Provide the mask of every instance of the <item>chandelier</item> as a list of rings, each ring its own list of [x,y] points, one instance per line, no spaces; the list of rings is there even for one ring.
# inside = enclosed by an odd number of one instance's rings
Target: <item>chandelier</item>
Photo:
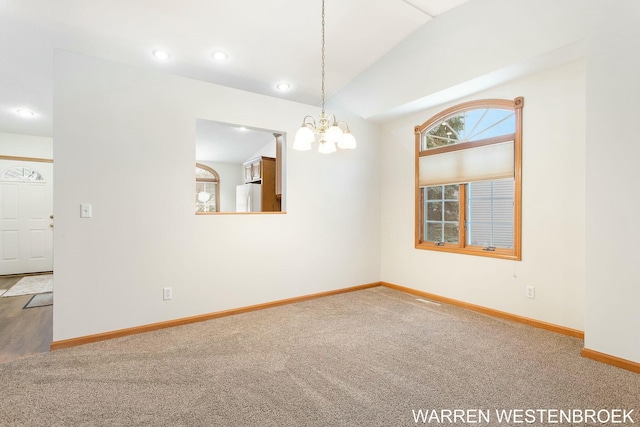
[[[318,121],[316,122],[313,117],[308,115],[304,117],[301,127],[296,133],[293,145],[293,149],[301,151],[306,151],[311,149],[312,143],[319,139],[319,153],[332,153],[336,151],[336,146],[342,149],[352,149],[356,148],[356,140],[350,132],[348,124],[344,121],[340,121],[332,114],[327,115],[325,112],[325,1],[322,0],[322,38],[321,61],[322,100],[321,102],[322,110]]]

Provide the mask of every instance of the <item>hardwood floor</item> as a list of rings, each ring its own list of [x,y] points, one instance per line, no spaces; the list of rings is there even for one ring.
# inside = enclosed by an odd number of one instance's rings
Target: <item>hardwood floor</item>
[[[49,306],[23,309],[33,295],[23,295],[10,297],[0,297],[0,363],[5,363],[16,359],[43,352],[48,352],[52,339],[52,322],[53,306]],[[0,290],[9,289],[24,276],[0,276]]]

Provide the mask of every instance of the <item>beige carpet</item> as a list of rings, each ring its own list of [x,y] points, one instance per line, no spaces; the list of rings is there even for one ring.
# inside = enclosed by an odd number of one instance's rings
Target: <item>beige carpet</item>
[[[6,292],[1,297],[6,297],[22,295],[44,293],[53,291],[53,274],[47,274],[45,275],[39,275],[27,276],[21,279]]]
[[[415,423],[413,411],[426,410],[600,409],[634,410],[635,424],[640,423],[640,375],[579,357],[582,341],[448,306],[428,304],[406,294],[382,287],[360,291],[42,354],[0,365],[0,426],[78,426],[377,426],[466,425],[459,423]],[[490,426],[511,425],[542,426],[555,423],[496,423],[495,415]]]

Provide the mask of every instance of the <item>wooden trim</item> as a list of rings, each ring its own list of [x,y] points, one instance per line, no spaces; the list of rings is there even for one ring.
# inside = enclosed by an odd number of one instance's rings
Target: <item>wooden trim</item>
[[[493,251],[485,251],[483,247],[479,246],[466,245],[466,220],[467,202],[466,198],[467,184],[459,184],[459,241],[457,244],[453,243],[449,243],[439,246],[433,242],[423,240],[424,232],[423,209],[424,211],[424,193],[421,188],[417,188],[415,249],[419,249],[470,255],[511,260],[521,260],[520,251],[516,249],[497,248]],[[517,208],[514,212],[514,227],[520,217]],[[516,243],[514,235],[514,245]]]
[[[513,253],[516,260],[521,260],[522,240],[522,149],[523,145],[522,138],[522,116],[524,101],[522,97],[517,97],[514,102],[515,104],[516,124],[514,144],[514,155],[515,159],[514,168],[514,205],[514,248]]]
[[[583,348],[581,352],[582,356],[593,360],[637,373],[640,373],[640,363],[635,362],[625,359],[620,358],[607,354],[595,351],[587,348]]]
[[[76,346],[147,332],[183,325],[205,321],[222,317],[275,307],[345,293],[362,290],[375,287],[380,286],[380,282],[374,282],[372,283],[334,290],[264,303],[211,313],[166,321],[91,335],[63,340],[55,341],[51,343],[50,350],[53,351]]]
[[[419,157],[423,157],[441,154],[449,152],[457,151],[486,146],[496,144],[514,141],[515,139],[515,133],[513,134],[507,134],[481,140],[463,142],[455,144],[419,151]]]
[[[491,316],[516,322],[558,333],[581,339],[584,339],[584,332],[579,330],[574,329],[541,321],[477,305],[433,294],[417,290],[386,282],[380,282],[382,286],[407,293],[423,297],[432,300],[459,307]]]
[[[263,212],[197,212],[194,214],[199,215],[260,215],[281,214],[285,214],[288,212],[284,211],[276,211],[268,212],[270,211],[267,211]]]
[[[451,116],[466,111],[482,108],[493,108],[513,110],[513,109],[522,108],[524,98],[520,97],[514,100],[496,99],[486,99],[470,101],[456,105],[440,112],[422,124],[414,127],[414,132],[418,134],[422,132],[434,124],[445,120]]]
[[[414,245],[416,249],[427,250],[480,256],[518,261],[522,260],[522,134],[522,112],[524,104],[524,97],[518,97],[513,100],[493,99],[477,100],[456,105],[437,114],[422,124],[414,127],[415,143],[415,204],[415,234]],[[459,244],[446,244],[442,246],[437,246],[432,242],[424,241],[423,201],[420,197],[422,193],[419,184],[419,161],[421,157],[495,144],[513,141],[514,151],[514,249],[497,248],[493,251],[485,251],[480,247],[466,246],[466,205],[467,201],[465,196],[466,184],[461,183],[459,204],[460,208],[459,224],[460,232]],[[498,136],[477,141],[472,141],[421,151],[421,144],[422,132],[434,124],[442,121],[456,114],[479,108],[497,108],[514,111],[516,126],[514,134]]]
[[[467,184],[460,184],[458,192],[458,203],[459,209],[458,216],[459,214],[458,224],[459,228],[458,239],[458,243],[457,247],[462,249],[466,246],[466,242],[467,214]],[[444,218],[444,209],[443,211],[443,220]],[[444,195],[444,189],[443,191],[443,197]]]
[[[53,163],[53,159],[39,158],[26,157],[12,156],[0,155],[0,160],[24,161],[32,162]]]
[[[504,319],[584,340],[584,333],[581,331],[504,312],[437,295],[383,281],[329,291],[233,309],[161,322],[69,339],[52,342],[49,350],[53,351],[106,340],[183,325],[254,311],[325,297],[382,286],[402,292],[426,298],[432,300],[495,317]],[[636,372],[640,372],[640,364],[584,348],[581,356]]]
[[[211,167],[201,163],[196,162],[196,168],[199,168],[205,170],[209,172],[215,177],[214,179],[202,178],[196,178],[197,181],[208,182],[220,182],[220,177],[218,173]]]
[[[423,239],[424,233],[423,211],[424,207],[423,192],[419,186],[419,156],[421,139],[421,135],[418,129],[420,127],[416,126],[415,129],[415,166],[414,170],[415,174],[415,181],[414,185],[415,191],[415,237],[414,244],[417,247]]]
[[[282,170],[283,160],[283,144],[282,133],[272,133],[275,138],[276,148],[276,155],[275,172],[276,182],[275,186],[276,198],[281,198],[282,194],[282,176],[283,168]]]
[[[493,251],[485,251],[481,246],[461,246],[460,244],[446,243],[442,246],[438,246],[433,242],[422,241],[415,245],[416,249],[429,250],[453,253],[488,257],[512,260],[521,260],[512,249],[497,248]],[[460,241],[464,243],[464,239]]]
[[[514,99],[514,104],[513,104],[515,109],[522,109],[524,105],[524,98],[522,97],[518,97]]]

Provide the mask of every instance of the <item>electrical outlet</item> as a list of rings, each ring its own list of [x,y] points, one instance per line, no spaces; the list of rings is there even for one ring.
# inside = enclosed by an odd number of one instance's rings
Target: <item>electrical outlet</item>
[[[531,299],[535,299],[535,287],[533,286],[526,286],[526,290],[525,293],[526,297]]]
[[[163,288],[163,300],[171,300],[172,298],[172,287],[167,287]]]

